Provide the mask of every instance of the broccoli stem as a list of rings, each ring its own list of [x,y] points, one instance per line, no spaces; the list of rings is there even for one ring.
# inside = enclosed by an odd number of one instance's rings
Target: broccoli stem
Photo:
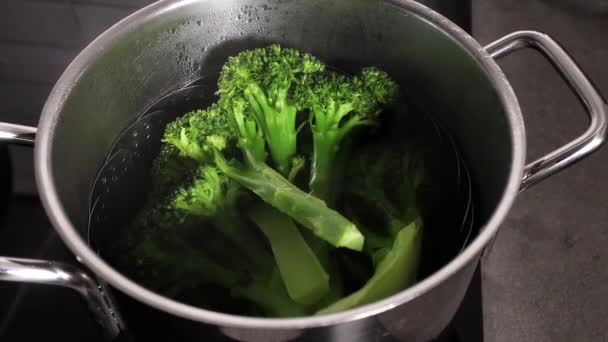
[[[269,205],[263,203],[254,207],[249,211],[248,215],[258,226],[266,236],[271,246],[279,271],[290,297],[299,304],[308,305],[315,303],[329,292],[329,276],[291,219]]]
[[[313,158],[311,172],[311,176],[309,184],[311,194],[328,203],[333,203],[332,186],[332,182],[333,168],[337,151],[337,136],[335,131],[319,132],[313,134]]]
[[[311,308],[315,311],[324,307],[342,298],[344,290],[342,275],[335,261],[332,257],[330,249],[332,248],[328,243],[318,238],[309,230],[305,229],[301,229],[300,232],[317,257],[324,269],[328,271],[330,275],[329,284],[329,292],[315,304]]]
[[[296,121],[297,108],[286,101],[286,93],[279,97],[275,103],[271,103],[262,89],[259,85],[252,83],[245,93],[252,108],[259,126],[261,127],[267,142],[270,153],[280,173],[285,176],[289,174],[291,161],[296,151],[296,138],[297,134]]]
[[[421,228],[418,221],[414,221],[402,229],[395,238],[392,248],[384,256],[378,264],[373,276],[362,288],[348,296],[341,299],[329,306],[321,310],[317,311],[317,315],[333,313],[353,308],[380,300],[392,295],[412,284],[416,278],[418,270],[418,261],[420,256],[421,244]]]
[[[321,200],[304,192],[295,186],[273,169],[264,163],[256,160],[245,151],[247,165],[229,165],[219,151],[215,151],[215,159],[217,167],[228,176],[243,186],[256,194],[263,200],[285,214],[291,217],[297,222],[312,230],[314,234],[336,247],[343,247],[359,251],[363,249],[364,238],[355,225],[338,212],[330,208]]]
[[[213,224],[216,229],[221,232],[241,250],[256,269],[268,272],[273,266],[271,261],[272,257],[266,250],[259,239],[250,228],[245,225],[237,212],[235,208],[230,208],[221,213],[213,218]]]
[[[358,115],[354,115],[346,120],[342,124],[341,122],[353,109],[353,105],[349,103],[337,104],[332,101],[328,109],[324,111],[317,108],[313,110],[314,124],[312,125],[313,145],[313,160],[311,168],[311,176],[309,184],[311,193],[331,205],[334,199],[335,189],[333,182],[336,156],[344,139],[356,126],[365,125],[372,125],[374,121],[364,119]]]
[[[293,317],[304,316],[308,314],[305,307],[295,302],[289,297],[279,274],[278,270],[275,269],[267,279],[257,278],[247,285],[235,287],[231,288],[231,295],[237,297],[248,299],[257,305],[263,310],[265,314],[271,317]]]

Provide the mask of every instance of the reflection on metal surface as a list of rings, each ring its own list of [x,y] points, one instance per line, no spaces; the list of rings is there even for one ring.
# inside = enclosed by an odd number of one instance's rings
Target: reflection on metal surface
[[[98,285],[88,274],[70,265],[48,261],[31,259],[14,258],[0,257],[0,281],[43,284],[60,286],[70,288],[79,293],[87,302],[95,318],[102,327],[107,337],[112,338],[116,337],[125,328],[122,320],[114,310],[113,305],[108,292],[103,287]]]
[[[36,133],[38,128],[33,127],[13,124],[5,123],[0,123],[0,143],[5,142],[24,145],[34,145]]]
[[[534,31],[519,31],[508,35],[484,47],[492,57],[496,59],[523,48],[534,48],[550,61],[570,88],[574,91],[580,101],[584,106],[591,122],[586,132],[573,141],[527,165],[524,172],[521,187],[522,191],[542,180],[574,164],[597,150],[605,141],[607,133],[607,122],[606,113],[608,107],[594,86],[564,49],[547,35]]]

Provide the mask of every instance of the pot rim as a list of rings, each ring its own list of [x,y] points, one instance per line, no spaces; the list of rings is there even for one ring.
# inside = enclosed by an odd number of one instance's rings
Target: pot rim
[[[495,61],[475,39],[451,21],[428,7],[412,0],[383,0],[399,10],[415,15],[442,31],[469,53],[486,73],[502,102],[511,131],[512,147],[512,160],[509,178],[498,205],[492,216],[467,248],[439,270],[410,287],[393,295],[367,305],[336,313],[310,317],[290,318],[259,318],[220,313],[196,307],[176,301],[151,291],[125,277],[108,264],[94,252],[80,236],[67,215],[59,199],[53,179],[53,168],[51,164],[52,142],[60,110],[74,85],[92,62],[107,48],[137,26],[165,13],[194,2],[211,0],[161,0],[137,11],[118,22],[96,38],[72,61],[55,85],[44,106],[39,123],[35,146],[35,176],[43,206],[52,224],[62,240],[78,259],[104,281],[133,298],[158,309],[186,319],[229,327],[261,329],[296,329],[320,327],[353,321],[382,313],[424,294],[459,271],[471,262],[475,262],[485,247],[495,235],[510,209],[519,191],[524,170],[526,151],[525,129],[518,101],[508,81]]]

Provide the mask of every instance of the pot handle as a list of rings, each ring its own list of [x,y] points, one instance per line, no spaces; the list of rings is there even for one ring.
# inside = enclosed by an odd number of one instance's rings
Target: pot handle
[[[79,293],[86,301],[95,319],[101,326],[106,338],[111,339],[117,338],[123,329],[122,319],[114,309],[110,294],[103,285],[98,285],[96,281],[87,273],[71,265],[51,261],[31,259],[0,257],[0,281],[54,285],[72,289]]]
[[[24,145],[33,146],[35,141],[35,136],[37,131],[36,127],[25,126],[0,122],[0,143],[8,143]]]
[[[607,122],[606,113],[608,106],[592,83],[572,58],[562,47],[546,34],[535,31],[516,31],[486,46],[485,49],[493,58],[497,59],[511,53],[524,48],[532,48],[537,50],[550,61],[562,78],[575,93],[580,102],[584,105],[590,121],[588,129],[578,138],[529,164],[525,168],[520,191],[527,189],[538,182],[568,167],[594,152],[605,142],[607,133]]]
[[[71,265],[52,261],[6,257],[0,256],[0,281],[54,285],[69,288],[79,293],[86,302],[95,320],[100,324],[106,339],[115,339],[122,338],[122,334],[125,330],[123,321],[116,309],[109,291],[103,283],[95,281],[93,276],[83,270]],[[30,146],[34,145],[37,128],[0,122],[0,143],[9,143]]]

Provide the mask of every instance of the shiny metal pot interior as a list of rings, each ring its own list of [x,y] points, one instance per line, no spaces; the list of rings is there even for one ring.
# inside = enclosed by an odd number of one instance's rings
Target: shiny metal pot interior
[[[436,336],[451,320],[462,299],[481,254],[490,243],[520,190],[592,153],[602,144],[606,134],[605,103],[569,57],[548,36],[534,32],[518,32],[485,48],[448,20],[428,8],[409,0],[307,0],[166,0],[150,5],[118,23],[90,44],[70,65],[52,91],[42,113],[35,142],[35,155],[37,184],[46,210],[60,236],[81,262],[103,282],[135,302],[144,303],[188,331],[214,329],[239,340],[250,341],[361,341],[380,340],[384,336],[410,341],[426,341]],[[412,287],[384,300],[349,311],[325,316],[289,319],[265,319],[228,315],[189,306],[153,293],[119,273],[87,244],[88,195],[101,163],[113,141],[134,118],[160,96],[205,75],[212,85],[220,67],[227,57],[243,49],[265,45],[277,41],[315,54],[332,64],[357,66],[374,64],[383,68],[399,81],[410,95],[431,104],[441,123],[458,142],[468,163],[478,195],[479,233],[465,250],[439,270]],[[577,140],[527,167],[524,125],[516,97],[493,58],[523,47],[537,47],[551,60],[583,101],[591,118],[590,129]],[[31,133],[21,127],[3,125],[4,139],[27,142]],[[191,336],[205,336],[192,331]]]

